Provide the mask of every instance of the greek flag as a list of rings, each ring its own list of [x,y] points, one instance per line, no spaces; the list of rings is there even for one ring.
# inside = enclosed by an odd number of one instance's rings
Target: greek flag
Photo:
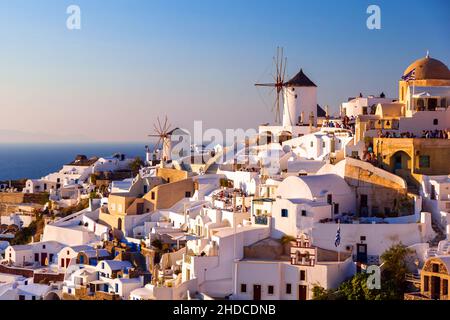
[[[416,70],[415,68],[413,69],[405,75],[401,77],[402,79],[402,80],[406,81],[415,80]]]
[[[339,247],[341,238],[340,229],[340,224],[339,222],[338,227],[335,239],[335,247]]]

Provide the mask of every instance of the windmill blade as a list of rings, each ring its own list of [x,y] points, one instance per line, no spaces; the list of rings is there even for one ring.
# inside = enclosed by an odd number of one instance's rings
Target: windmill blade
[[[160,145],[162,139],[160,136],[159,138],[153,149],[153,153],[155,153],[158,148],[159,144]]]
[[[273,63],[275,67],[275,74],[271,74],[274,80],[274,83],[258,83],[254,86],[267,87],[273,87],[271,94],[276,88],[276,94],[274,103],[272,108],[272,112],[275,112],[275,122],[277,123],[281,122],[281,101],[284,97],[280,95],[283,93],[283,88],[285,85],[284,80],[285,82],[287,63],[287,59],[284,55],[284,48],[278,46],[276,53],[273,57]]]
[[[172,126],[169,122],[165,130],[166,135],[167,134],[173,130],[174,129],[171,129]]]
[[[163,132],[166,133],[166,129],[168,128],[166,128],[168,120],[167,116],[166,114],[163,128]]]
[[[276,85],[276,83],[256,83],[255,86],[271,87],[275,87]]]
[[[153,124],[154,129],[158,136],[160,136],[162,132],[157,128],[156,124]]]
[[[282,76],[283,68],[283,48],[281,48],[280,62],[279,77],[281,79],[279,79],[281,83],[282,78],[281,80]]]
[[[162,133],[163,132],[161,122],[159,116],[157,118],[158,123],[159,133]]]
[[[280,59],[279,61],[280,51],[280,47],[277,47],[277,60],[276,58],[277,66],[277,75],[279,75],[280,71],[280,67],[279,63]]]

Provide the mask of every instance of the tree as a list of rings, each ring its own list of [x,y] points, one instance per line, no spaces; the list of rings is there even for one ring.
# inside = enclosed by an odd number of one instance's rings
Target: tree
[[[369,289],[367,285],[369,274],[365,273],[358,273],[349,280],[341,284],[338,290],[339,295],[347,300],[380,300],[383,295],[381,290],[373,289]]]
[[[382,289],[386,299],[402,299],[407,285],[405,278],[405,276],[408,271],[406,263],[406,257],[413,251],[400,243],[393,246],[382,254],[381,259],[383,265],[381,274],[382,282]]]
[[[327,290],[317,285],[313,287],[313,299],[316,300],[378,300],[382,299],[383,295],[381,290],[373,289],[369,289],[367,285],[369,274],[365,273],[357,273],[351,278],[341,284],[338,289],[331,289]]]
[[[351,278],[341,284],[338,289],[334,289],[327,290],[317,285],[313,287],[313,300],[399,300],[403,299],[404,293],[406,290],[406,284],[405,276],[408,271],[406,263],[406,257],[413,251],[400,243],[393,246],[384,252],[381,257],[382,266],[381,277],[381,289],[369,289],[367,282],[369,275],[368,273],[357,273]]]
[[[332,289],[328,290],[327,290],[322,287],[318,285],[314,285],[312,289],[313,297],[312,299],[315,300],[336,300],[337,296],[337,291]]]
[[[151,243],[152,246],[160,250],[162,250],[163,246],[163,242],[162,244],[161,240],[157,239],[154,239]]]
[[[130,163],[129,167],[132,172],[137,173],[144,165],[144,163],[140,157],[136,157],[133,161],[133,162]]]

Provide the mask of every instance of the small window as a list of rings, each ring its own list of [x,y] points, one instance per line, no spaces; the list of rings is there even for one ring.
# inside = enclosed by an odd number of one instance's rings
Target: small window
[[[281,216],[284,217],[288,217],[288,209],[282,209],[281,212]]]
[[[295,94],[295,98],[296,100],[298,96],[296,95],[298,94]]]
[[[314,145],[313,141],[310,142],[310,147],[313,147]]]
[[[43,245],[42,248],[45,249],[46,249],[46,245]]]
[[[241,293],[246,293],[247,291],[247,285],[245,284],[241,284]]]
[[[116,282],[115,287],[115,292],[118,293],[119,291],[119,286]]]
[[[447,294],[448,296],[448,281],[447,279],[443,279],[443,289],[442,287],[443,292],[442,294],[446,296]]]
[[[419,167],[422,168],[430,168],[430,156],[424,155],[419,157]]]
[[[287,283],[286,286],[286,294],[291,294],[292,292],[292,287],[290,283]]]
[[[306,215],[306,210],[302,210],[301,213],[302,216],[306,216],[307,214]]]
[[[322,143],[322,147],[325,148],[326,146],[326,144],[324,140]]]
[[[327,196],[327,203],[331,205],[332,203],[332,196],[333,195],[329,194]]]
[[[424,276],[424,280],[423,287],[425,292],[428,292],[429,290],[429,276]]]
[[[70,255],[70,251],[68,249],[67,254],[68,255]]]
[[[434,119],[433,121],[433,125],[438,125],[438,119]]]
[[[187,192],[185,192],[185,198],[190,198],[191,196],[191,192],[189,191]]]
[[[31,299],[32,300],[36,300],[36,296],[32,296]]]
[[[439,265],[440,264],[434,263],[432,265],[432,272],[435,273],[439,273]]]
[[[301,270],[300,273],[300,281],[305,281],[306,279],[306,272],[305,270]]]
[[[151,200],[155,200],[155,192],[151,192]]]
[[[361,236],[360,239],[360,241],[365,241],[366,240],[366,236]]]
[[[274,286],[270,285],[268,287],[268,293],[269,295],[273,295],[274,293]]]

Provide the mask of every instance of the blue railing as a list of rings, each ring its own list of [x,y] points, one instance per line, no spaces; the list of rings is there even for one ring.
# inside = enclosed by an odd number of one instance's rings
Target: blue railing
[[[255,216],[255,223],[258,224],[263,225],[267,225],[268,223],[268,217],[266,216]]]

